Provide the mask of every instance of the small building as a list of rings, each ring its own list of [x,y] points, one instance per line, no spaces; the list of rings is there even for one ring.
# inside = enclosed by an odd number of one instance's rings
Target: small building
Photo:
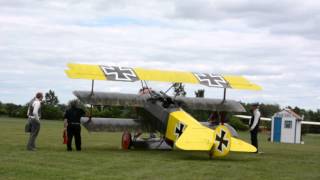
[[[272,117],[271,136],[271,142],[291,143],[300,144],[301,142],[301,122],[304,118],[300,116],[291,110],[289,109],[285,109],[277,113]]]

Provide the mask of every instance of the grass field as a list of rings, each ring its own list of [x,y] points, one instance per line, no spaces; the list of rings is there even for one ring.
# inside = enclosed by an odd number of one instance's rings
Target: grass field
[[[82,129],[83,146],[83,152],[67,152],[65,145],[62,144],[62,121],[42,121],[40,133],[37,142],[38,150],[34,152],[25,151],[25,146],[27,139],[27,134],[23,132],[25,121],[21,119],[0,118],[0,179],[6,180],[11,179],[185,179],[289,179],[320,179],[320,135],[308,135],[304,136],[305,145],[283,144],[274,144],[267,141],[267,136],[262,133],[259,137],[259,141],[264,154],[255,154],[233,153],[226,157],[219,159],[209,160],[207,153],[199,152],[159,151],[154,150],[152,151],[133,150],[127,151],[120,150],[121,133],[93,133],[89,134],[85,129]],[[242,138],[248,141],[248,133],[246,132],[240,134]]]

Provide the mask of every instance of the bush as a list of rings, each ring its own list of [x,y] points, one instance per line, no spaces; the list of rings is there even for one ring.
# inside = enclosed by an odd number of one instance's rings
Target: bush
[[[9,103],[5,104],[5,110],[8,114],[7,115],[11,117],[16,117],[16,111],[21,108],[21,105],[16,105],[12,103]]]
[[[27,118],[27,116],[28,106],[22,106],[18,108],[13,111],[12,112],[11,116],[13,117],[26,118]]]
[[[206,121],[204,122],[208,121],[208,119],[211,113],[210,111],[198,110],[185,110],[197,120],[201,122]]]
[[[228,124],[229,124],[237,130],[241,131],[245,131],[248,130],[248,126],[239,119],[239,118],[232,116],[229,121]]]
[[[0,115],[7,115],[7,112],[5,108],[1,106],[0,109]]]
[[[43,105],[41,108],[41,113],[42,117],[41,117],[42,119],[55,120],[60,120],[58,119],[62,120],[63,118],[64,113],[63,112],[60,108],[52,105]]]

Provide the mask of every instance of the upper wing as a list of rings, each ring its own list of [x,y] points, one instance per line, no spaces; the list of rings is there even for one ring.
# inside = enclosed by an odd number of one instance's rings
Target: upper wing
[[[156,70],[140,68],[133,68],[113,66],[96,65],[76,64],[67,64],[70,69],[65,71],[69,78],[81,79],[98,80],[122,81],[127,82],[133,82],[141,80],[152,81],[172,82],[179,83],[185,83],[200,84],[211,87],[224,88],[242,89],[253,90],[261,90],[261,87],[249,81],[242,76],[220,75],[209,73],[182,72],[178,71],[172,71]]]

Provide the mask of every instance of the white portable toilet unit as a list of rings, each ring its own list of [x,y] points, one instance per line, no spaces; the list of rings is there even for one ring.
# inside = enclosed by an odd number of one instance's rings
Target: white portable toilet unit
[[[271,136],[271,140],[272,142],[291,143],[295,143],[300,144],[301,142],[301,122],[303,118],[296,114],[296,113],[289,109],[285,109],[277,113],[272,117]]]

